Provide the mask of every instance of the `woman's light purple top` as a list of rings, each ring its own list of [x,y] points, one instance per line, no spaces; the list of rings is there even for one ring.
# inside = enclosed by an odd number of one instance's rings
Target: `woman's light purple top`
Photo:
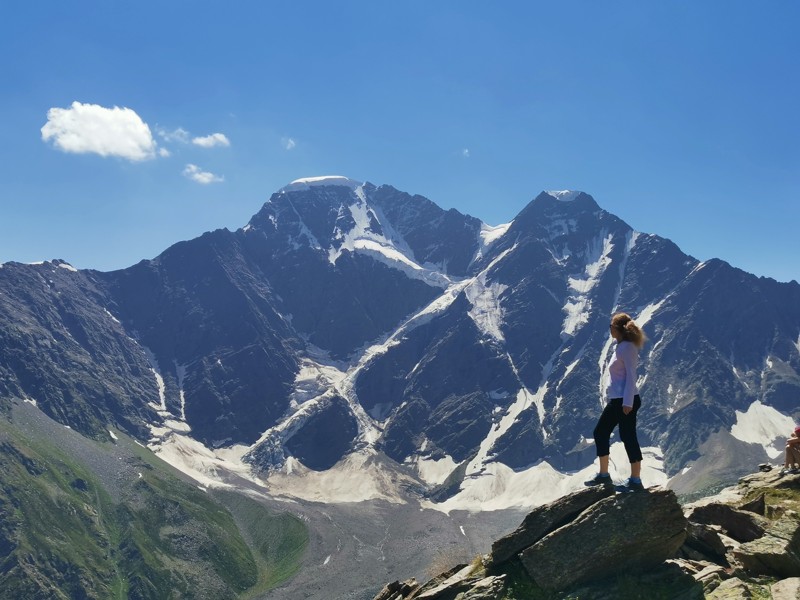
[[[638,394],[637,382],[638,350],[634,343],[627,341],[622,341],[617,344],[608,369],[608,375],[606,389],[606,400],[617,398],[623,398],[623,406],[633,407],[634,395]]]

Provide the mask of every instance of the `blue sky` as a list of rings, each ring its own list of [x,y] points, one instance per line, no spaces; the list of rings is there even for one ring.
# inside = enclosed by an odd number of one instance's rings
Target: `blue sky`
[[[284,3],[248,2],[8,2],[0,10],[0,108],[5,118],[0,147],[0,262],[62,258],[81,268],[116,269],[155,256],[171,244],[215,228],[243,226],[274,190],[299,177],[339,174],[424,195],[446,208],[454,207],[494,225],[511,220],[541,189],[581,189],[640,231],[662,234],[699,259],[718,257],[748,271],[780,280],[800,279],[800,37],[796,35],[800,4],[791,2],[725,2],[306,2]],[[123,134],[110,134],[102,128],[122,123]],[[87,138],[75,139],[71,127],[82,127]]]

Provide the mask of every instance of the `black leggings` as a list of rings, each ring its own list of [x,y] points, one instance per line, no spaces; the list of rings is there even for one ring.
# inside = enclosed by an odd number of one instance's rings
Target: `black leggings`
[[[636,433],[636,416],[641,404],[640,395],[634,396],[633,410],[626,416],[623,411],[623,398],[618,398],[609,400],[593,432],[598,457],[610,455],[610,437],[615,427],[619,424],[619,434],[630,462],[634,463],[642,460],[642,456]]]

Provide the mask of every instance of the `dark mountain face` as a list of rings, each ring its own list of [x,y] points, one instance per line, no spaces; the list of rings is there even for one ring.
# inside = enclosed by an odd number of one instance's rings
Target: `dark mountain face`
[[[189,435],[209,446],[252,445],[247,459],[258,469],[273,468],[292,455],[310,468],[325,471],[350,452],[374,447],[399,462],[419,456],[435,459],[450,456],[469,477],[493,460],[520,470],[543,460],[560,469],[577,469],[593,460],[589,438],[599,412],[602,376],[612,349],[607,324],[614,311],[628,311],[643,327],[650,340],[640,356],[640,388],[645,404],[639,416],[642,442],[662,448],[667,472],[673,476],[700,456],[702,447],[728,432],[755,401],[786,415],[800,415],[800,286],[755,277],[716,260],[700,263],[663,238],[637,232],[582,193],[541,193],[506,227],[490,228],[473,218],[391,188],[336,178],[295,182],[272,196],[246,227],[233,233],[223,229],[174,246],[155,259],[112,273],[76,272],[57,262],[40,265],[6,264],[0,270],[0,395],[34,399],[47,414],[88,434],[114,423],[145,441],[150,425]]]
[[[158,393],[144,352],[128,334],[116,316],[117,307],[94,273],[77,271],[65,263],[56,261],[36,265],[4,264],[0,270],[0,396],[6,401],[14,397],[35,401],[40,409],[53,418],[87,435],[95,436],[104,431],[109,423],[115,423],[145,440],[147,433],[146,424],[158,418],[152,406],[158,405]]]

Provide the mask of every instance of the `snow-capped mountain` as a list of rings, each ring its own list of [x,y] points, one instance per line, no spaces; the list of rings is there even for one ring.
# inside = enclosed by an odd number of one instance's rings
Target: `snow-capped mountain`
[[[36,265],[4,264],[0,271],[0,397],[28,399],[56,419],[92,436],[104,436],[108,422],[133,433],[174,462],[214,480],[227,468],[294,494],[299,474],[323,490],[320,500],[421,492],[448,506],[497,507],[573,484],[567,473],[587,468],[594,457],[590,436],[599,411],[601,382],[611,349],[607,320],[618,309],[631,313],[651,339],[640,357],[641,431],[652,474],[686,491],[735,476],[752,461],[774,458],[800,407],[800,285],[755,277],[718,260],[699,262],[659,236],[636,232],[583,192],[542,192],[509,224],[492,227],[454,210],[444,211],[426,198],[341,177],[298,179],[274,194],[244,228],[236,231],[218,230],[171,247],[158,257],[116,272],[78,271],[59,261]]]

